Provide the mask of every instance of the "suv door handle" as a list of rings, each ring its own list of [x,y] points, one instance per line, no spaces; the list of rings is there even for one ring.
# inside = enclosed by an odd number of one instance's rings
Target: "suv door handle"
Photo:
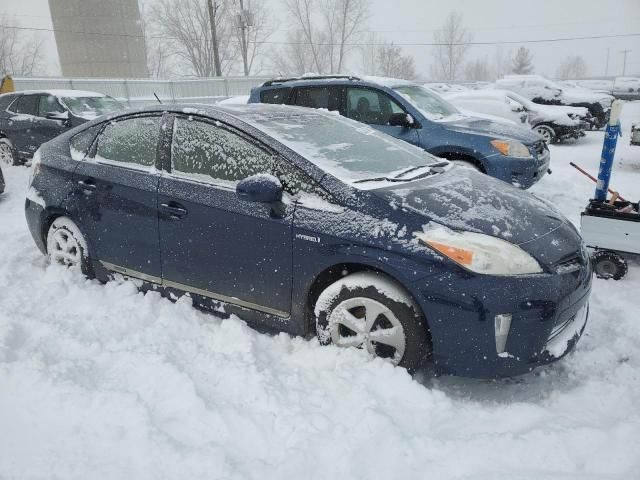
[[[78,181],[78,183],[82,188],[85,191],[94,191],[98,188],[97,187],[93,180],[87,179],[86,180],[82,180]]]
[[[163,203],[160,205],[162,209],[168,213],[170,218],[174,220],[177,220],[187,215],[188,211],[181,205],[175,202],[171,202],[167,203]]]

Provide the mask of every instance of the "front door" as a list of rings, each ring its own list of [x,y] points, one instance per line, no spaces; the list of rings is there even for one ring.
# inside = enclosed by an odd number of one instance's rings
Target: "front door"
[[[272,205],[248,202],[238,198],[234,189],[240,180],[259,173],[271,173],[274,156],[239,133],[218,123],[180,116],[175,119],[171,151],[170,172],[161,176],[159,189],[160,235],[162,258],[162,274],[165,285],[215,299],[283,317],[288,316],[291,307],[292,249],[292,208],[277,212]]]
[[[417,129],[413,128],[389,125],[391,115],[398,113],[406,113],[404,109],[393,99],[388,95],[384,93],[373,89],[358,87],[347,87],[346,91],[345,116],[369,125],[374,128],[406,142],[416,145],[420,145],[420,140]]]
[[[156,115],[131,117],[108,123],[96,139],[96,145],[86,159],[79,162],[74,177],[76,187],[73,203],[73,216],[78,219],[81,228],[88,237],[93,256],[101,261],[107,269],[150,281],[161,282],[161,269],[158,230],[157,190],[160,175],[156,167],[156,155],[162,116]]]

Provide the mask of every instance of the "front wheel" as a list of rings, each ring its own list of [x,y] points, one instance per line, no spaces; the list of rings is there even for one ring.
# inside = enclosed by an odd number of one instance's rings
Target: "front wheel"
[[[18,165],[19,163],[14,147],[11,141],[7,138],[3,137],[4,138],[0,138],[0,163],[10,166],[13,165]]]
[[[62,265],[73,268],[80,268],[85,275],[91,278],[93,275],[89,260],[89,252],[87,243],[79,228],[72,220],[67,217],[59,217],[52,222],[47,234],[47,253],[52,263],[56,263]]]
[[[556,134],[554,129],[547,125],[539,125],[535,127],[535,131],[542,137],[546,144],[550,144],[556,141]]]
[[[411,297],[393,281],[379,274],[372,272],[359,272],[347,276],[334,283],[320,294],[315,307],[317,336],[322,344],[334,344],[340,347],[363,348],[371,354],[387,360],[391,363],[405,368],[411,373],[424,364],[431,350],[427,325],[417,306]]]

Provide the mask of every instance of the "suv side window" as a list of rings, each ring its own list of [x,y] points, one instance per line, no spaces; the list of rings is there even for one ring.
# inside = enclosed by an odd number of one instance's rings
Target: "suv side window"
[[[157,145],[159,136],[161,116],[145,116],[113,121],[108,123],[98,138],[95,159],[99,161],[128,167],[150,169],[155,166]]]
[[[284,104],[289,96],[290,88],[277,88],[266,90],[261,92],[260,97],[261,103],[276,104]]]
[[[17,102],[12,105],[12,109],[15,113],[19,114],[23,114],[37,116],[38,107],[39,95],[24,95],[18,99]]]
[[[295,105],[303,107],[314,108],[320,108],[330,110],[339,110],[340,106],[340,100],[342,88],[334,86],[332,87],[325,86],[321,87],[310,87],[296,88]]]
[[[48,95],[40,95],[39,102],[39,111],[38,115],[41,117],[45,117],[49,113],[63,113],[66,111],[59,102],[57,98],[51,95]]]
[[[370,89],[347,87],[346,117],[368,124],[379,125],[387,125],[392,114],[397,113],[405,113],[404,109],[394,100],[385,93]]]
[[[219,124],[215,124],[199,120],[179,117],[175,121],[171,153],[171,167],[172,173],[200,181],[234,185],[241,180],[259,173],[272,173],[273,156],[269,153],[253,144],[239,134],[225,128]]]

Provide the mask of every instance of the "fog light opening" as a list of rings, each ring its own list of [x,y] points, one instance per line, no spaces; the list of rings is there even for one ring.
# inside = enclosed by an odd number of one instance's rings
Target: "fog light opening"
[[[507,339],[509,332],[512,318],[512,314],[500,314],[495,316],[494,320],[495,332],[495,336],[496,350],[497,354],[505,353]]]

